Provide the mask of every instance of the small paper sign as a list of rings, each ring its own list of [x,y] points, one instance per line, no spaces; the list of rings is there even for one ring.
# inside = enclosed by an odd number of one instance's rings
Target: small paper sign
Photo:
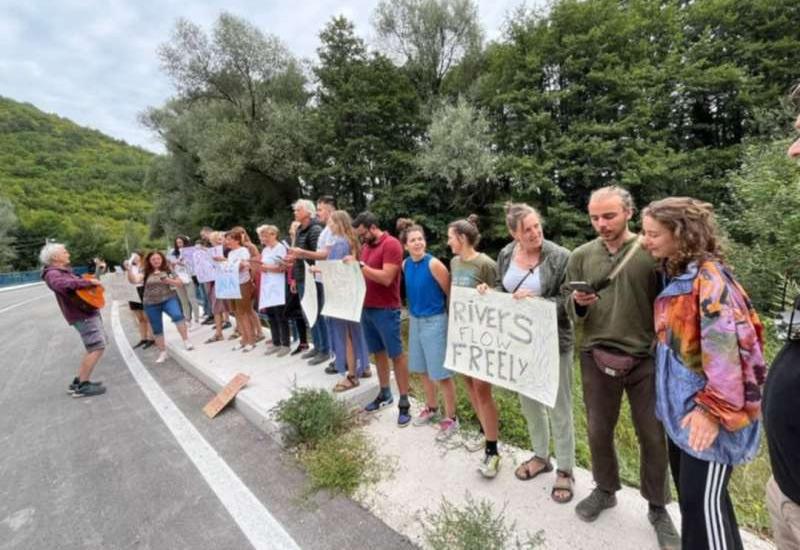
[[[203,408],[203,412],[210,418],[214,418],[236,395],[248,382],[250,378],[247,374],[239,373]]]

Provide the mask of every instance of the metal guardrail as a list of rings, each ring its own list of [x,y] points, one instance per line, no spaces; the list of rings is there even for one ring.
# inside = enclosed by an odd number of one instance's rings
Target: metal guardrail
[[[31,271],[14,272],[4,273],[0,273],[0,288],[10,286],[41,282],[41,270],[33,270]],[[84,266],[74,268],[74,272],[79,275],[86,273],[89,269],[85,266]]]

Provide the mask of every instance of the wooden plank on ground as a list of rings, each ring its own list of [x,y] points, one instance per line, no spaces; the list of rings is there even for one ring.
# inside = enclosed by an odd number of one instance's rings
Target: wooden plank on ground
[[[248,382],[250,378],[247,374],[239,373],[203,408],[203,412],[210,418],[214,418],[236,395]]]

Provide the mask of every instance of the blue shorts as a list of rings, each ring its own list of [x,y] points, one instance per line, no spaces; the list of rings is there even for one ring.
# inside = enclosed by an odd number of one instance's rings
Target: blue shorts
[[[409,371],[417,373],[426,374],[431,380],[438,381],[451,378],[453,373],[444,366],[446,353],[448,317],[446,313],[436,315],[421,317],[410,316],[409,339]]]
[[[156,304],[145,304],[144,309],[150,323],[154,336],[160,336],[163,332],[163,328],[162,313],[166,313],[176,325],[183,322],[184,318],[180,303],[177,297],[173,296],[163,302]]]
[[[401,337],[400,314],[400,309],[363,308],[361,322],[368,350],[372,354],[386,351],[390,358],[395,358],[403,354],[403,346]]]

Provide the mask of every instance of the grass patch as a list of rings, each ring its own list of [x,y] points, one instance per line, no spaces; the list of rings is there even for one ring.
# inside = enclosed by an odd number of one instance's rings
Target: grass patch
[[[386,461],[380,458],[373,444],[361,430],[354,430],[339,436],[332,436],[320,441],[317,446],[302,453],[301,460],[305,467],[310,478],[310,490],[315,491],[325,489],[335,494],[353,495],[360,486],[378,482],[386,470]]]
[[[423,530],[426,541],[432,550],[482,550],[531,549],[543,544],[543,534],[541,530],[533,536],[527,533],[523,539],[515,532],[516,522],[508,523],[505,513],[505,506],[496,514],[493,505],[489,500],[476,501],[467,492],[465,504],[460,508],[443,498],[438,511],[433,513],[428,512],[422,521]]]

